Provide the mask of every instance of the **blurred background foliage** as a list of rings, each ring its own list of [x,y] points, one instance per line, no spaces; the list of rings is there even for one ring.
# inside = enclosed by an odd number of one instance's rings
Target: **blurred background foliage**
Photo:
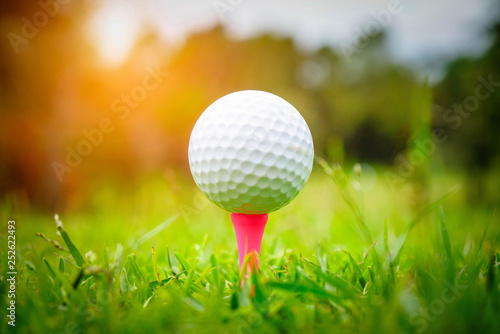
[[[183,174],[188,181],[187,148],[190,132],[197,118],[216,99],[236,90],[255,89],[269,91],[286,99],[302,113],[313,133],[316,154],[332,161],[351,164],[357,161],[392,168],[398,155],[411,148],[412,142],[421,130],[442,129],[449,137],[431,156],[433,169],[446,173],[462,173],[467,180],[466,193],[470,200],[495,203],[499,200],[500,150],[500,91],[496,90],[457,128],[443,117],[447,110],[474,93],[480,75],[500,82],[500,25],[486,32],[494,41],[485,53],[476,57],[458,58],[448,64],[440,81],[427,83],[416,70],[391,60],[387,53],[384,32],[371,37],[364,48],[348,59],[337,51],[327,47],[314,51],[303,51],[291,39],[268,34],[245,40],[235,40],[220,26],[193,35],[178,49],[161,42],[155,29],[145,27],[125,61],[114,67],[106,66],[83,28],[93,12],[90,5],[74,1],[60,7],[60,12],[27,43],[20,43],[18,53],[6,37],[0,45],[0,196],[20,207],[54,211],[82,208],[99,184],[106,182],[125,189],[132,187],[146,174],[159,174],[174,190]],[[104,118],[112,119],[113,129],[76,167],[65,173],[59,181],[53,162],[65,164],[67,154],[86,138],[82,131],[96,129]],[[20,17],[30,17],[41,8],[37,3],[8,0],[0,3],[0,35],[5,36],[20,29]],[[117,103],[123,107],[121,99],[141,83],[152,69],[163,74],[157,87],[148,91],[145,99],[132,103],[124,120],[116,110]]]

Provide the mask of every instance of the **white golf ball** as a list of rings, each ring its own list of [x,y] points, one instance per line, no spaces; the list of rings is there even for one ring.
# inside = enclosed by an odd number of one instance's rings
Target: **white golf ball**
[[[314,153],[312,137],[306,122],[297,110],[289,103],[276,95],[262,91],[249,90],[231,93],[217,100],[205,110],[196,123],[191,134],[188,152],[190,169],[196,183],[203,193],[213,202],[225,210],[236,213],[261,214],[275,211],[289,203],[302,190],[312,170]]]

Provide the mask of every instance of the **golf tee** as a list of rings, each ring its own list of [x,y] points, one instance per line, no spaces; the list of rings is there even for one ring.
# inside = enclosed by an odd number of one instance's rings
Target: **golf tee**
[[[247,269],[248,272],[258,271],[259,261],[257,255],[259,255],[264,231],[268,218],[268,214],[252,215],[233,213],[232,212],[231,217],[235,231],[237,241],[240,270],[241,272],[246,255],[250,253],[252,256],[248,262]]]

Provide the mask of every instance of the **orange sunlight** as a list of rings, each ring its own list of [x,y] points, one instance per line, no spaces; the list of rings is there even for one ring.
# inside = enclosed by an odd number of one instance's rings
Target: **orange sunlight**
[[[140,30],[140,15],[134,7],[129,3],[122,1],[115,1],[101,4],[96,11],[89,23],[89,33],[91,41],[96,47],[99,55],[106,66],[115,67],[124,62],[133,47]]]

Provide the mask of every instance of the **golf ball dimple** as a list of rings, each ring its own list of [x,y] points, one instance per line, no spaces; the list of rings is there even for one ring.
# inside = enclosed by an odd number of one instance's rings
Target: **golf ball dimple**
[[[290,103],[275,95],[261,91],[248,90],[232,93],[217,100],[205,110],[196,123],[191,134],[188,152],[189,164],[194,180],[203,193],[213,202],[225,210],[236,213],[255,214],[270,213],[288,204],[303,188],[311,172],[314,155],[312,136],[306,123],[300,114]]]

